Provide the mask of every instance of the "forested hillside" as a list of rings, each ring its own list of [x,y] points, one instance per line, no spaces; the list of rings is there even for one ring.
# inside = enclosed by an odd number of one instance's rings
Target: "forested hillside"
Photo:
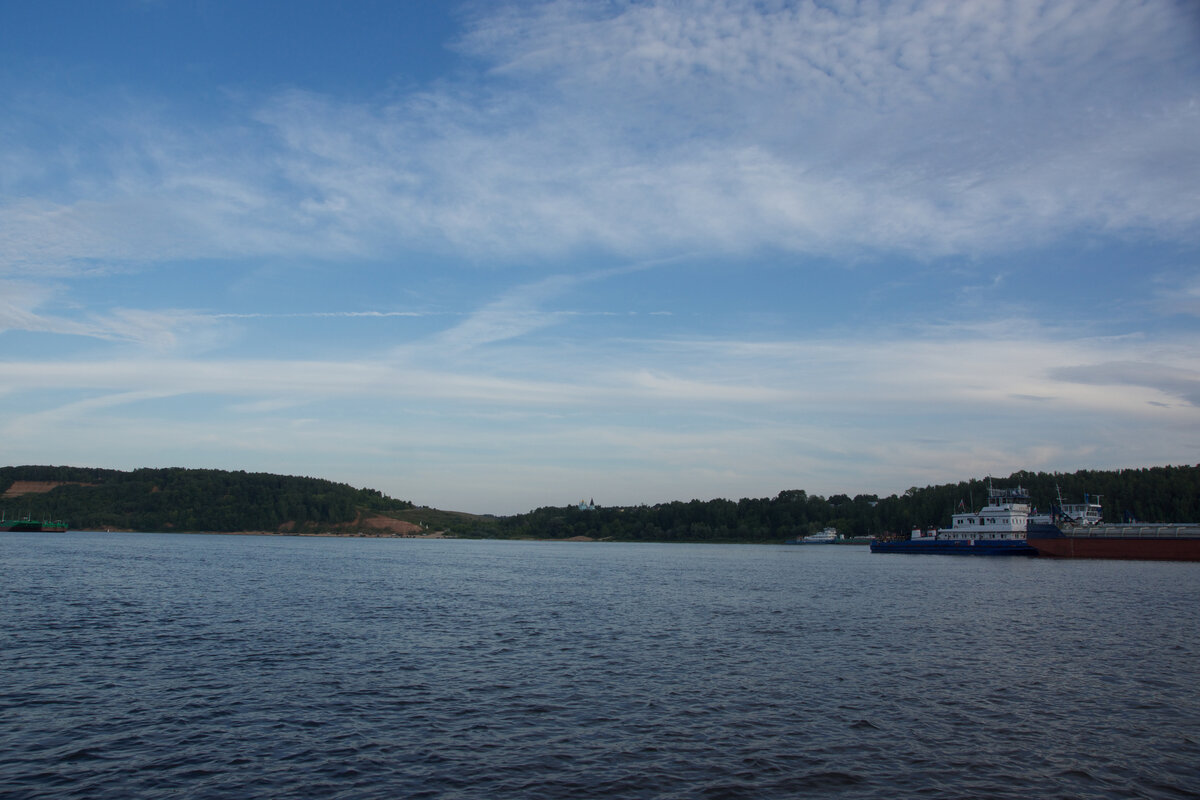
[[[880,498],[874,495],[835,495],[827,498],[796,489],[782,492],[774,498],[675,502],[651,506],[581,509],[573,507],[539,509],[530,513],[500,520],[501,535],[518,537],[561,538],[584,536],[622,540],[667,541],[730,541],[763,542],[780,541],[833,525],[845,536],[907,535],[914,526],[947,526],[959,503],[975,511],[987,498],[987,479],[910,489],[903,494]],[[1055,502],[1059,489],[1065,502],[1080,502],[1085,494],[1100,495],[1106,521],[1121,521],[1128,516],[1147,521],[1172,522],[1200,520],[1200,465],[1111,471],[1082,471],[1068,474],[1019,472],[993,481],[997,487],[1023,486],[1030,491],[1036,507],[1045,509]]]
[[[773,498],[672,502],[652,506],[579,508],[549,506],[525,514],[495,519],[415,507],[411,502],[392,499],[378,492],[319,479],[254,473],[183,469],[141,469],[130,472],[66,467],[25,466],[0,468],[0,496],[18,481],[62,484],[47,491],[0,499],[7,514],[66,519],[73,529],[115,529],[148,531],[321,531],[350,525],[370,514],[383,515],[466,536],[549,539],[579,537],[633,541],[778,542],[834,525],[845,536],[906,535],[913,527],[946,526],[958,504],[977,510],[987,498],[987,479],[919,488],[882,498],[872,495],[810,495],[804,490],[783,491]],[[1060,493],[1066,502],[1080,502],[1085,494],[1099,495],[1107,522],[1132,518],[1155,522],[1200,521],[1200,466],[1170,466],[1140,469],[1062,473],[1019,472],[993,481],[999,487],[1025,486],[1037,508],[1047,509]]]
[[[389,514],[411,509],[414,504],[384,496],[380,492],[319,479],[268,474],[175,468],[123,471],[67,467],[23,466],[0,468],[0,494],[4,494],[16,482],[42,482],[62,484],[49,491],[25,494],[0,500],[9,517],[24,515],[67,520],[73,529],[116,529],[142,531],[247,531],[303,530],[353,522],[363,513]]]

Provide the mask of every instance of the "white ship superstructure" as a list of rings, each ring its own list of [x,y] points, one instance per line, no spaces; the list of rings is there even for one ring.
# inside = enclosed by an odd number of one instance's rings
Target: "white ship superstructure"
[[[987,505],[978,511],[970,512],[965,511],[953,514],[951,527],[927,532],[913,530],[912,539],[939,540],[1024,540],[1031,511],[1030,497],[1027,491],[1020,487],[1009,489],[995,489],[989,486]]]

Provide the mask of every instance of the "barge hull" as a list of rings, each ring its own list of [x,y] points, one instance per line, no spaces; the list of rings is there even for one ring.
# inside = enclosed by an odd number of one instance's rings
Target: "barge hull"
[[[1029,542],[1041,556],[1068,558],[1092,558],[1158,560],[1200,561],[1200,539],[1107,539],[1064,536],[1060,538],[1040,539],[1030,539]]]
[[[1200,525],[1193,524],[1156,526],[1131,524],[1127,525],[1104,524],[1064,530],[1054,525],[1030,525],[1028,541],[1042,556],[1066,558],[1094,558],[1156,560],[1200,561]]]

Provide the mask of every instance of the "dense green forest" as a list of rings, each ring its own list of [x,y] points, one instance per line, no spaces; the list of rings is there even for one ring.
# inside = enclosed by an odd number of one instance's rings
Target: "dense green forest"
[[[406,520],[462,536],[549,539],[580,537],[626,541],[778,542],[834,525],[845,536],[907,535],[913,526],[947,526],[956,507],[980,508],[987,496],[987,479],[910,489],[902,494],[880,498],[874,495],[810,495],[803,490],[782,491],[774,498],[672,502],[652,506],[579,508],[551,506],[508,518],[480,517],[413,506],[411,502],[389,498],[379,492],[312,478],[213,470],[143,469],[130,472],[67,467],[0,467],[0,494],[17,481],[63,482],[54,490],[0,501],[9,516],[29,514],[67,520],[74,529],[115,529],[149,531],[301,531],[344,530],[363,515],[378,514]],[[1038,508],[1048,509],[1060,493],[1065,502],[1080,502],[1086,494],[1100,497],[1106,521],[1134,519],[1158,522],[1200,521],[1200,466],[1167,466],[1153,468],[1065,473],[1020,472],[994,480],[997,487],[1024,486]]]
[[[881,498],[874,495],[810,495],[802,490],[786,490],[773,498],[674,502],[650,506],[580,509],[576,507],[542,509],[498,521],[501,535],[510,537],[565,538],[581,536],[613,540],[763,542],[781,541],[835,526],[841,534],[853,537],[907,535],[913,527],[946,526],[960,502],[970,509],[979,509],[987,498],[988,480],[984,479],[907,490],[904,494]],[[1100,497],[1106,521],[1121,521],[1130,517],[1145,521],[1176,522],[1200,520],[1200,466],[1171,466],[1142,469],[1064,473],[1017,472],[1006,478],[993,479],[997,488],[1021,485],[1029,490],[1036,507],[1047,510],[1061,493],[1064,502],[1081,502],[1085,493]]]
[[[17,481],[63,482],[51,491],[0,500],[8,517],[25,515],[66,520],[75,529],[114,529],[144,531],[273,531],[282,528],[304,530],[354,522],[361,513],[392,514],[413,508],[412,502],[391,499],[372,489],[359,489],[321,479],[229,471],[171,468],[124,471],[67,467],[25,466],[0,468],[0,494]]]

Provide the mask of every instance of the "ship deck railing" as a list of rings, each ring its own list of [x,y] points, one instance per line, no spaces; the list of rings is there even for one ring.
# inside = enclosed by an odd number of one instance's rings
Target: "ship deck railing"
[[[1200,536],[1200,525],[1105,525],[1101,524],[1094,527],[1076,527],[1063,529],[1064,534],[1076,538],[1195,538]]]

